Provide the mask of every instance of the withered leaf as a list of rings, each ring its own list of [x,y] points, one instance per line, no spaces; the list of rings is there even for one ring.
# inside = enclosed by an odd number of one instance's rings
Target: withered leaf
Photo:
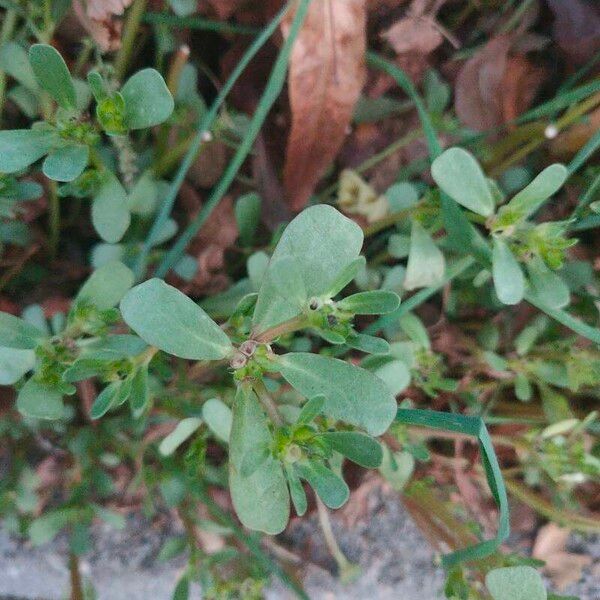
[[[403,18],[382,34],[382,36],[390,45],[396,53],[401,54],[408,52],[416,52],[422,54],[428,54],[437,48],[443,42],[443,37],[431,16],[417,16],[410,16]]]
[[[120,46],[121,22],[114,18],[117,15],[122,15],[127,7],[131,4],[133,0],[75,0],[73,3],[73,9],[75,14],[83,26],[98,45],[104,51],[117,50]]]
[[[460,120],[469,127],[479,131],[490,129],[513,120],[527,108],[534,98],[543,80],[545,74],[544,70],[534,65],[522,54],[510,54],[515,39],[511,36],[503,35],[493,39],[462,66],[457,78],[455,92],[455,110]]]
[[[292,125],[287,146],[284,173],[284,185],[287,199],[292,209],[299,210],[305,205],[317,182],[338,152],[346,134],[355,105],[365,80],[366,20],[365,0],[322,0],[311,4],[306,20],[294,46],[290,60],[289,93],[292,116]],[[288,32],[290,20],[282,25],[284,36]]]

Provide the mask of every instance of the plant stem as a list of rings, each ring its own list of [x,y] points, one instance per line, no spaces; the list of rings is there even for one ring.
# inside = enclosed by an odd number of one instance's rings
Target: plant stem
[[[76,554],[71,552],[69,556],[69,566],[71,590],[70,596],[70,600],[84,600],[84,593],[79,566],[79,560]]]
[[[255,341],[262,343],[268,343],[281,336],[301,329],[307,326],[307,318],[303,315],[299,315],[276,326],[266,330],[258,335],[252,336]]]
[[[171,249],[162,260],[156,272],[156,277],[164,277],[168,272],[179,260],[185,251],[188,244],[195,236],[224,196],[250,152],[254,142],[271,108],[279,96],[285,82],[289,58],[295,40],[301,28],[307,13],[310,0],[300,0],[287,37],[276,60],[264,92],[256,110],[248,126],[246,134],[221,179],[196,217],[179,237]],[[185,159],[190,155],[190,164],[197,149],[194,143]],[[176,188],[177,192],[187,171],[186,167]]]
[[[252,382],[252,387],[261,403],[265,409],[271,420],[276,426],[280,427],[284,424],[281,415],[280,415],[276,404],[271,397],[262,380],[256,380]]]
[[[48,180],[48,205],[49,213],[48,217],[49,235],[49,250],[51,259],[54,260],[57,255],[60,238],[60,199],[58,194],[56,181]]]
[[[237,80],[255,55],[276,30],[287,11],[289,5],[286,5],[267,26],[251,45],[238,63],[210,108],[199,121],[195,135],[187,147],[187,151],[183,160],[156,215],[152,226],[141,249],[135,268],[136,277],[140,279],[144,273],[149,252],[153,246],[155,240],[169,216],[180,188],[203,143],[205,132],[210,130],[225,99]],[[164,161],[161,160],[161,167],[158,172],[164,172]]]
[[[340,579],[347,580],[356,567],[346,557],[340,548],[334,535],[329,516],[328,510],[317,494],[315,494],[319,522],[326,544],[338,567],[340,575]]]
[[[122,37],[121,46],[116,57],[114,66],[117,79],[121,81],[125,75],[134,46],[135,39],[147,4],[147,0],[135,0],[133,5],[128,11]]]

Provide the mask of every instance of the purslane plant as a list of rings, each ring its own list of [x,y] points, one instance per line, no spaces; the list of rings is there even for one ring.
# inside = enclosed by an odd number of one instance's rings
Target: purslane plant
[[[339,296],[365,264],[359,253],[364,239],[360,227],[327,204],[306,209],[286,227],[268,264],[259,291],[244,296],[227,322],[219,326],[191,298],[156,277],[133,287],[133,272],[117,261],[96,270],[80,290],[64,323],[53,323],[53,334],[39,314],[27,314],[28,321],[0,312],[0,344],[18,359],[5,383],[18,385],[17,408],[26,418],[67,419],[71,409],[63,404],[63,396],[75,393],[75,382],[95,377],[106,384],[91,406],[90,417],[95,420],[127,403],[135,419],[147,414],[151,406],[148,367],[158,351],[183,359],[197,361],[195,368],[218,373],[224,366],[231,373],[236,390],[231,408],[220,398],[209,398],[202,404],[200,416],[184,418],[159,446],[166,457],[205,424],[217,439],[229,443],[229,488],[237,516],[246,527],[274,535],[287,526],[291,503],[299,516],[307,511],[307,499],[302,481],[309,483],[325,506],[339,509],[349,498],[349,489],[340,472],[343,457],[365,468],[378,468],[382,463],[384,450],[375,437],[384,433],[394,421],[449,429],[478,438],[485,458],[484,464],[492,492],[501,509],[501,524],[497,538],[446,557],[447,564],[492,553],[508,532],[506,497],[489,437],[481,419],[397,408],[394,387],[368,369],[330,356],[332,348],[351,348],[383,357],[391,352],[387,341],[356,332],[354,316],[386,314],[399,308],[399,296],[383,289]],[[274,345],[287,346],[290,335],[306,329],[334,346],[318,354],[304,351],[274,352]],[[131,334],[112,332],[120,317],[133,330]],[[388,454],[386,470],[393,474],[395,458]],[[287,382],[294,393],[280,386]]]
[[[125,172],[121,181],[99,153],[102,132],[111,138],[121,162],[131,162],[128,135],[133,131],[150,128],[167,120],[173,111],[174,101],[161,75],[155,69],[147,68],[135,73],[117,90],[115,81],[102,76],[98,71],[90,71],[86,82],[72,77],[65,62],[56,49],[46,44],[34,44],[27,55],[20,45],[13,43],[3,47],[1,59],[4,64],[21,64],[21,72],[14,74],[39,105],[38,113],[44,120],[35,122],[29,129],[7,130],[0,131],[0,174],[18,174],[43,158],[41,170],[48,179],[65,184],[61,194],[92,198],[92,221],[97,232],[104,241],[113,244],[122,239],[130,225],[131,214],[139,212],[132,173]],[[88,110],[93,95],[96,103],[95,110]]]

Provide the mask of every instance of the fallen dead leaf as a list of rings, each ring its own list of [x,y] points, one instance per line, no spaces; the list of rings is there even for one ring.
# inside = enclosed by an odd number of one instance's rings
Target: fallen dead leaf
[[[125,9],[131,4],[133,0],[75,0],[73,3],[73,9],[75,14],[85,29],[103,51],[114,51],[120,47],[121,33],[121,22],[113,17],[123,14]]]
[[[464,64],[456,79],[455,98],[455,110],[460,120],[468,126],[478,131],[482,131],[493,128],[510,121],[520,114],[529,106],[544,78],[544,70],[534,65],[524,56],[520,54],[511,55],[510,51],[515,40],[513,36],[503,35],[493,39]]]
[[[597,2],[582,0],[547,0],[547,3],[555,18],[553,27],[555,40],[566,55],[577,65],[585,64],[600,48],[600,7]]]
[[[293,210],[299,210],[305,205],[317,182],[338,152],[346,135],[355,105],[365,80],[366,20],[365,0],[323,0],[311,4],[306,20],[294,46],[290,60],[289,93],[292,116],[292,124],[287,146],[284,173],[284,184],[287,200]],[[290,23],[289,18],[282,26],[283,33],[287,37]]]
[[[543,569],[552,580],[558,590],[563,590],[569,585],[576,582],[581,578],[583,569],[591,564],[592,558],[586,555],[567,552],[565,548],[570,534],[570,529],[561,527],[554,523],[548,523],[539,530],[532,552],[532,557],[545,561]]]
[[[428,54],[440,46],[443,41],[443,37],[439,29],[432,18],[428,16],[417,15],[403,18],[382,34],[382,37],[387,41],[397,54],[402,54],[408,52],[417,52],[423,54]]]

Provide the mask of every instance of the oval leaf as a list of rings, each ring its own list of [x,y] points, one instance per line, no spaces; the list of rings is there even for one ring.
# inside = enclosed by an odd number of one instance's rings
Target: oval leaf
[[[383,454],[381,445],[376,440],[369,436],[360,432],[342,431],[323,433],[320,437],[326,441],[332,449],[341,454],[353,462],[366,468],[376,468],[381,465]]]
[[[232,421],[232,414],[231,409],[218,398],[213,398],[206,401],[202,407],[202,416],[207,425],[214,435],[223,442],[228,443],[230,436]]]
[[[24,169],[45,155],[51,148],[56,138],[53,132],[45,130],[32,129],[34,130],[10,130],[0,131],[0,172],[7,173],[12,173]]]
[[[34,350],[24,350],[4,347],[0,347],[0,385],[12,385],[16,382],[35,366],[36,359]]]
[[[76,302],[83,302],[91,304],[102,310],[110,309],[118,304],[126,292],[130,289],[134,282],[134,276],[132,271],[122,263],[118,261],[112,261],[95,270],[86,281],[81,288],[76,297]]]
[[[325,396],[324,413],[329,416],[363,428],[372,435],[380,435],[387,429],[393,420],[396,412],[396,401],[382,380],[368,371],[340,360],[319,355],[299,352],[282,356],[279,363],[281,373],[286,380],[305,397],[310,398],[320,395]]]
[[[525,290],[525,279],[519,263],[510,250],[507,244],[501,238],[494,238],[494,242],[492,258],[492,271],[494,286],[498,297],[501,302],[508,305],[514,305],[519,303],[523,298]]]
[[[413,220],[411,234],[409,255],[406,272],[403,283],[403,287],[407,290],[412,290],[421,287],[427,287],[437,285],[441,283],[443,279],[445,270],[445,260],[443,254],[429,234],[418,222]]]
[[[461,148],[449,148],[433,161],[431,168],[432,177],[442,190],[459,204],[476,213],[486,217],[491,215],[494,211],[495,205],[493,197],[486,178],[476,159],[468,152]]]
[[[241,471],[246,455],[257,447],[270,447],[272,441],[266,417],[254,393],[241,387],[237,393],[233,408],[233,419],[230,440],[230,462],[229,477],[231,496],[235,510],[240,520],[246,527],[274,535],[280,533],[286,527],[289,516],[289,496],[285,478],[281,464],[270,455],[248,476],[243,476]]]
[[[140,71],[131,76],[121,89],[121,93],[125,101],[125,125],[130,129],[138,129],[150,127],[164,122],[172,113],[174,106],[174,101],[160,73],[154,69],[148,68]]]
[[[232,347],[228,337],[221,329],[202,309],[183,293],[159,279],[155,278],[136,286],[127,293],[121,302],[120,307],[124,321],[146,342],[170,354],[184,358],[199,360],[216,360],[226,357],[230,352]]]
[[[253,319],[254,327],[260,332],[279,324],[300,314],[299,308],[295,302],[289,300],[287,290],[283,290],[278,286],[273,267],[281,259],[290,258],[295,261],[307,298],[324,294],[329,290],[342,272],[357,259],[363,242],[362,228],[329,205],[319,205],[304,210],[287,227],[279,240],[261,284]]]
[[[64,407],[62,399],[62,394],[54,388],[38,382],[32,378],[25,383],[19,392],[17,397],[16,406],[18,410],[22,415],[39,419],[54,420],[62,418],[64,411]]]
[[[302,478],[306,480],[315,491],[324,504],[330,508],[336,509],[342,506],[349,499],[349,488],[343,479],[326,467],[322,463],[310,461],[309,462],[297,465],[298,472]]]
[[[8,313],[0,312],[0,346],[19,349],[34,349],[42,338],[46,337],[45,334],[33,325],[23,320]]]
[[[164,456],[168,456],[174,453],[176,449],[192,435],[202,424],[202,419],[192,417],[181,420],[172,432],[163,439],[159,447],[160,453]]]
[[[44,44],[34,44],[29,51],[29,60],[37,80],[42,88],[51,95],[54,99],[62,108],[69,109],[76,109],[76,94],[74,84],[68,69],[64,60],[58,51],[50,45]]]
[[[486,585],[494,600],[547,600],[547,594],[540,574],[533,568],[529,566],[517,566],[494,569],[486,574]]]
[[[549,166],[540,173],[526,187],[513,197],[506,207],[517,214],[523,219],[537,210],[543,203],[560,189],[568,177],[568,169],[563,165],[558,163]]]
[[[397,309],[400,303],[400,298],[394,292],[383,290],[373,290],[371,291],[360,292],[347,297],[337,303],[338,307],[343,310],[356,314],[367,315],[373,315],[389,313]]]
[[[102,239],[110,244],[119,242],[129,227],[131,218],[127,202],[127,193],[115,176],[111,174],[102,185],[93,200],[92,209],[92,221],[96,230]]]
[[[88,164],[89,149],[87,145],[79,144],[69,144],[51,151],[43,162],[42,169],[44,174],[51,180],[62,182],[70,182],[77,178],[83,171]]]

